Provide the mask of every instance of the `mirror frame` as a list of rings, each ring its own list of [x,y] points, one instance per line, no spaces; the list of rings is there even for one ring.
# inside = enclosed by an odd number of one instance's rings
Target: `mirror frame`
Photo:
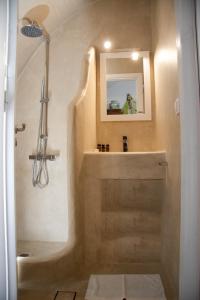
[[[149,51],[139,51],[140,57],[144,58],[143,59],[144,88],[143,86],[144,93],[143,97],[144,109],[137,114],[117,115],[107,115],[107,99],[106,82],[107,76],[111,76],[106,74],[106,60],[110,58],[131,58],[132,50],[124,52],[114,52],[100,53],[100,89],[101,111],[101,121],[148,121],[152,119],[151,106],[151,88],[150,65],[150,58]],[[124,76],[121,73],[120,76]]]

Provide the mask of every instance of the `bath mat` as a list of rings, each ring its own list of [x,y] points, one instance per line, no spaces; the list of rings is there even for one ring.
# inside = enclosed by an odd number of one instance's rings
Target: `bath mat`
[[[161,280],[160,275],[156,274],[128,274],[124,275],[91,275],[89,281],[88,286],[85,297],[85,300],[124,300],[122,299],[131,300],[166,300],[164,291]]]
[[[54,300],[75,300],[76,296],[76,292],[62,291],[57,291],[55,296]]]

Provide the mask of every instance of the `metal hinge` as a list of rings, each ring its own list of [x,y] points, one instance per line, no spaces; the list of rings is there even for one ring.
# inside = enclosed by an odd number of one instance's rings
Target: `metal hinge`
[[[8,99],[8,91],[7,87],[8,79],[8,67],[6,63],[5,68],[4,83],[4,113],[7,109]]]
[[[6,110],[8,102],[7,95],[7,90],[4,90],[4,113]]]

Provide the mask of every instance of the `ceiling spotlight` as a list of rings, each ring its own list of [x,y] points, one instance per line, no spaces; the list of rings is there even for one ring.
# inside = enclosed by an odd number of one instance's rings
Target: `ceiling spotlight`
[[[139,52],[132,52],[131,57],[132,60],[137,61],[139,58]]]
[[[104,42],[104,48],[108,50],[109,49],[110,49],[112,45],[111,41],[107,40]]]

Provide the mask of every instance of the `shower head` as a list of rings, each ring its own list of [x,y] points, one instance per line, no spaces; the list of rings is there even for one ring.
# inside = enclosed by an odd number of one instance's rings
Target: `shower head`
[[[32,37],[34,38],[38,37],[43,36],[43,28],[41,26],[40,27],[36,21],[32,21],[27,18],[24,18],[23,20],[23,24],[24,22],[22,29],[21,27],[21,32],[24,36],[28,37]]]

